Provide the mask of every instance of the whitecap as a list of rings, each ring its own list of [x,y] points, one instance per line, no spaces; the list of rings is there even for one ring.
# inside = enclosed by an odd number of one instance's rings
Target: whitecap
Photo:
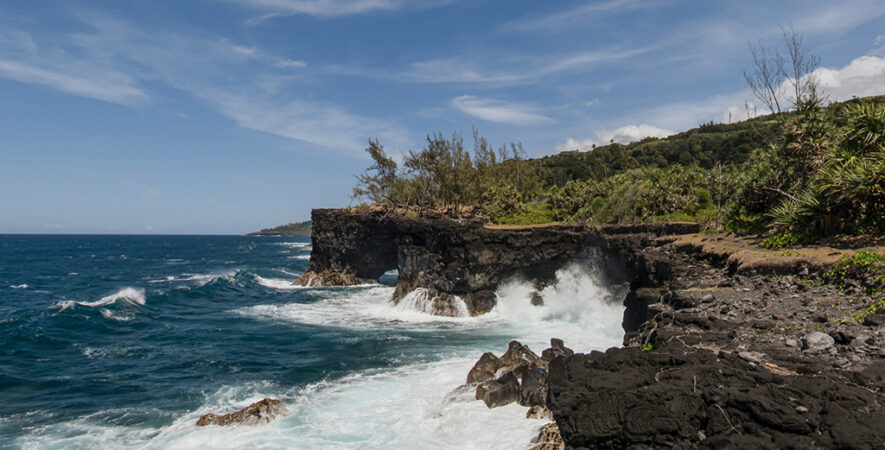
[[[20,284],[18,285],[10,285],[9,288],[14,289],[26,289],[30,286],[26,284]]]
[[[81,302],[68,300],[56,303],[54,306],[62,310],[73,307],[76,305],[87,307],[96,307],[110,305],[120,301],[128,304],[140,306],[146,304],[145,290],[141,288],[125,287],[110,295],[103,297],[98,300],[91,302]]]

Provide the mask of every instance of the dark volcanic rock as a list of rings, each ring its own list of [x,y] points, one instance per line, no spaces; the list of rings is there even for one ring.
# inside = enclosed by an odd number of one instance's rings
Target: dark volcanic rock
[[[516,368],[520,366],[524,366],[528,368],[543,367],[545,363],[530,348],[517,341],[511,341],[508,346],[508,350],[501,356],[500,360],[503,366],[511,368]]]
[[[543,351],[541,356],[543,360],[548,361],[548,362],[552,360],[557,356],[570,356],[574,354],[573,350],[565,346],[563,340],[556,338],[551,338],[551,347]]]
[[[212,413],[202,415],[196,423],[197,426],[218,425],[224,426],[237,424],[250,425],[257,425],[270,422],[278,416],[288,412],[280,400],[276,399],[266,398],[258,402],[252,404],[236,412],[219,416]]]
[[[493,382],[489,383],[484,383],[480,386],[485,386],[482,399],[488,408],[493,408],[506,405],[520,400],[520,386],[516,377],[512,372],[508,372]]]
[[[553,413],[564,439],[571,447],[620,448],[636,445],[688,448],[700,446],[746,448],[806,448],[825,447],[876,448],[885,442],[885,415],[868,390],[829,378],[807,375],[778,375],[733,355],[686,347],[679,344],[669,344],[650,353],[637,348],[611,349],[605,353],[577,354],[571,357],[558,357],[550,363],[548,405]]]
[[[488,352],[483,354],[468,374],[467,379],[467,383],[475,383],[484,381],[494,379],[497,370],[503,366],[503,364],[497,356],[490,352]]]
[[[520,388],[520,404],[524,406],[542,406],[546,405],[547,391],[547,372],[543,369],[535,368],[526,371],[522,377]]]
[[[375,280],[388,270],[398,269],[398,284],[394,299],[399,300],[418,287],[460,297],[472,316],[489,312],[496,303],[494,291],[501,282],[510,277],[519,276],[540,286],[554,279],[557,270],[580,256],[590,247],[600,248],[602,258],[613,258],[607,266],[618,283],[624,281],[619,259],[634,253],[624,249],[637,247],[654,236],[650,234],[639,240],[633,235],[618,235],[609,239],[603,230],[572,226],[517,229],[493,229],[484,227],[482,221],[462,221],[439,217],[406,218],[401,215],[382,211],[361,212],[345,209],[315,209],[312,213],[312,251],[308,270],[299,282],[304,285],[311,282],[326,285],[353,280]],[[671,230],[665,225],[643,228],[642,232],[659,234]],[[620,234],[627,229],[612,229]]]

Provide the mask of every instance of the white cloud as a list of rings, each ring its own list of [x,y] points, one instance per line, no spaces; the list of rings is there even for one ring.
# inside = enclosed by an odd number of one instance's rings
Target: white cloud
[[[845,100],[855,96],[860,97],[885,94],[885,57],[863,56],[852,61],[846,66],[840,69],[821,68],[815,71],[813,75],[817,78],[819,85],[832,100]]]
[[[307,67],[307,63],[303,61],[297,60],[285,59],[281,59],[276,61],[274,65],[278,67],[285,68],[302,68]]]
[[[271,14],[261,19],[265,19],[280,14],[301,14],[330,17],[360,14],[378,11],[393,11],[408,8],[425,8],[449,4],[453,0],[229,0],[246,6],[271,12]]]
[[[485,99],[468,95],[464,95],[455,98],[450,102],[451,106],[458,110],[474,117],[493,122],[514,124],[519,125],[535,125],[556,122],[548,117],[532,112],[535,108],[524,104],[507,102],[491,99]]]
[[[583,151],[588,151],[593,149],[598,144],[595,140],[591,139],[577,140],[573,138],[569,137],[565,142],[555,145],[554,150],[557,152],[570,151],[574,150]]]
[[[583,103],[583,106],[588,107],[598,105],[602,102],[601,101],[599,98],[594,98],[594,99],[587,101]]]
[[[596,132],[598,138],[605,143],[614,142],[624,144],[638,141],[648,137],[666,137],[675,133],[673,131],[646,124],[639,125],[629,125],[618,128],[614,130],[601,130]]]

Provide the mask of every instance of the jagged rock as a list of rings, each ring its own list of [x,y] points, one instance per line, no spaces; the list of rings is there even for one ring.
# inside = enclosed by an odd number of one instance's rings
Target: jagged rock
[[[819,353],[827,351],[834,347],[836,341],[829,335],[822,332],[815,331],[804,336],[802,340],[802,350],[809,353]]]
[[[528,409],[526,416],[527,419],[532,419],[553,420],[553,416],[550,410],[543,406],[533,406]]]
[[[484,383],[480,386],[486,386],[483,395],[483,400],[488,408],[493,408],[503,406],[520,400],[520,385],[515,375],[511,373],[507,373],[492,383]]]
[[[478,400],[484,400],[486,393],[493,389],[497,389],[500,385],[496,380],[488,380],[483,382],[476,386],[475,397]]]
[[[278,416],[288,412],[280,400],[276,399],[266,398],[258,402],[252,404],[236,412],[220,416],[212,413],[202,415],[196,423],[197,426],[217,425],[224,426],[237,424],[250,425],[257,425],[270,422]]]
[[[531,441],[533,445],[530,450],[561,450],[565,449],[565,444],[560,433],[559,428],[556,423],[545,424],[540,431],[538,435]]]
[[[508,348],[504,355],[501,356],[500,360],[504,367],[516,368],[523,364],[531,368],[545,366],[541,359],[541,358],[527,347],[519,342],[514,340],[509,343]]]
[[[523,376],[520,388],[520,404],[524,406],[542,406],[546,404],[547,390],[547,372],[539,368],[535,368],[526,371]]]
[[[776,375],[760,364],[752,365],[737,355],[698,349],[673,341],[648,352],[635,347],[556,358],[551,362],[548,377],[548,406],[554,414],[565,442],[572,447],[603,448],[625,448],[638,446],[678,448],[695,448],[700,431],[705,434],[704,445],[711,448],[878,448],[885,439],[885,414],[878,401],[883,397],[864,386],[854,386],[839,379],[800,374]],[[868,383],[872,373],[855,375],[853,381]]]
[[[557,356],[570,356],[574,354],[573,350],[569,348],[564,346],[564,342],[560,339],[555,338],[551,338],[551,348],[545,349],[542,353],[541,358],[546,361],[551,361]]]
[[[500,369],[503,365],[500,359],[491,352],[488,352],[483,354],[468,374],[467,379],[467,383],[475,383],[493,379],[498,369]]]
[[[544,301],[542,296],[541,295],[538,291],[534,291],[531,295],[530,301],[531,305],[536,306],[542,306],[544,305]]]
[[[327,271],[315,272],[311,271],[307,271],[293,282],[294,285],[309,287],[349,286],[371,283],[372,280],[359,278],[352,274],[348,273],[342,273]]]

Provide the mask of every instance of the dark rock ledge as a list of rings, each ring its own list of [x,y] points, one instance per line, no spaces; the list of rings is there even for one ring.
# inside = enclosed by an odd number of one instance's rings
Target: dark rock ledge
[[[776,266],[776,270],[740,269],[723,257],[693,250],[660,235],[694,231],[683,226],[620,227],[596,229],[561,227],[514,230],[489,230],[480,223],[435,219],[410,220],[380,213],[360,214],[342,210],[314,210],[313,254],[308,273],[344,274],[360,279],[375,279],[393,267],[400,273],[395,301],[420,286],[437,295],[459,295],[473,314],[480,314],[494,307],[493,289],[508,276],[518,275],[542,285],[551,280],[558,268],[593,248],[614,284],[628,283],[623,324],[626,333],[623,347],[585,354],[557,355],[544,365],[527,368],[546,370],[546,405],[534,407],[536,415],[549,408],[566,448],[885,448],[885,308],[870,307],[883,299],[853,288],[843,291],[813,282],[823,266]],[[527,371],[512,372],[513,380],[496,367],[502,358],[484,355],[471,381],[493,388],[481,393],[491,407],[498,401],[522,401]]]

